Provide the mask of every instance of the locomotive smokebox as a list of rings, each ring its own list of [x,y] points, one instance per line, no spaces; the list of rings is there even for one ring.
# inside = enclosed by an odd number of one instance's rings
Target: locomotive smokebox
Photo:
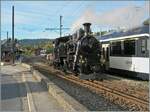
[[[84,23],[83,25],[84,27],[85,35],[89,35],[87,34],[91,33],[91,28],[90,30],[91,23]]]

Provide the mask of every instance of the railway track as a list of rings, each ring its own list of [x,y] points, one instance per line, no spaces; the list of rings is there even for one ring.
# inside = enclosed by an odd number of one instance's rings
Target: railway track
[[[107,80],[106,80],[102,82],[98,81],[93,81],[96,83],[102,85],[104,85],[105,82],[105,87],[107,84],[107,87],[111,87],[111,89],[118,90],[122,92],[126,92],[124,93],[134,96],[132,97],[136,97],[143,100],[148,101],[149,100],[149,96],[148,93],[149,93],[147,89],[135,88],[135,86],[130,86],[130,88],[128,84],[123,82],[121,84],[119,80],[118,82],[116,81],[111,82]]]
[[[94,91],[99,94],[104,96],[108,99],[112,101],[117,104],[127,107],[129,107],[132,111],[132,109],[135,110],[148,110],[148,102],[144,100],[143,100],[131,95],[123,93],[123,92],[109,88],[106,86],[102,84],[98,84],[94,82],[88,81],[77,79],[73,77],[68,76],[70,77],[60,76],[59,74],[59,77],[63,78],[72,82],[88,88]]]
[[[105,85],[105,83],[98,81],[92,81],[82,80],[77,77],[76,77],[73,75],[65,75],[62,71],[51,69],[53,68],[49,69],[45,68],[47,67],[41,67],[45,70],[48,71],[52,74],[64,79],[72,82],[79,85],[89,89],[103,96],[107,99],[116,104],[122,105],[121,106],[126,108],[127,106],[130,110],[143,111],[148,111],[149,107],[149,103],[148,100],[144,100],[144,99],[138,97],[131,94],[126,93],[120,90],[117,90],[108,86],[109,85]],[[40,66],[38,65],[34,65],[35,68],[37,68]]]

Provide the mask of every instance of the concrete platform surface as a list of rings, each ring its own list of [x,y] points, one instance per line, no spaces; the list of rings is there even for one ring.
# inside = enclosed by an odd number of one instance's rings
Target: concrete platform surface
[[[15,111],[32,112],[60,112],[64,111],[62,106],[58,103],[56,99],[50,95],[44,87],[36,80],[33,77],[29,70],[29,69],[23,67],[19,65],[12,66],[10,65],[4,65],[6,66],[1,66],[0,76],[1,82],[1,102],[0,111],[2,112],[7,111],[11,111],[11,112]]]

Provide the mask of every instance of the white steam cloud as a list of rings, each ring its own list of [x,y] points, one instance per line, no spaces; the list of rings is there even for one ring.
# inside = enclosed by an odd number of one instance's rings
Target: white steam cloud
[[[96,14],[93,10],[89,9],[84,12],[78,20],[73,23],[72,28],[71,30],[74,31],[80,28],[81,26],[82,28],[82,24],[86,22],[89,22],[96,25],[103,26],[108,26],[109,28],[109,26],[117,28],[119,27],[120,29],[120,27],[123,28],[121,27],[128,29],[128,28],[132,28],[139,25],[144,21],[145,17],[145,16],[149,14],[148,12],[149,10],[148,11],[149,6],[147,5],[143,7],[132,6],[128,6],[112,10],[103,14]]]

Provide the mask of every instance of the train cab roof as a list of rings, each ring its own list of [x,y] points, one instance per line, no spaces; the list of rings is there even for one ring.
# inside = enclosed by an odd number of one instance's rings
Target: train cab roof
[[[71,36],[72,35],[67,35],[69,36],[65,36],[57,38],[52,42],[56,45],[56,46],[60,44],[61,42],[64,43],[68,42],[70,40]]]
[[[55,39],[55,41],[61,42],[65,42],[69,41],[70,35],[69,36],[65,36],[61,37]]]
[[[117,33],[117,31],[105,34],[106,35],[100,36],[95,37],[102,42],[107,42],[113,40],[124,39],[128,38],[141,37],[145,36],[148,37],[150,36],[149,33],[149,25],[143,25],[139,27],[138,27],[125,31],[118,31]]]

